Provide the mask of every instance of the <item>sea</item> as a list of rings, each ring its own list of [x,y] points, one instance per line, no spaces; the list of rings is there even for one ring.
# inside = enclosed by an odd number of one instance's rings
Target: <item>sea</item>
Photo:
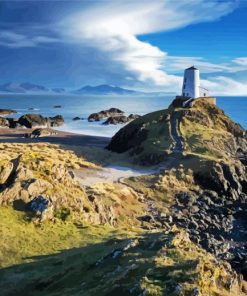
[[[132,113],[142,115],[158,110],[167,108],[174,98],[173,96],[149,95],[142,96],[132,95],[125,96],[123,95],[104,95],[100,96],[78,95],[56,95],[4,94],[0,94],[0,108],[13,109],[18,112],[11,117],[19,117],[27,113],[36,113],[45,116],[54,116],[59,114],[63,116],[66,124],[56,129],[64,131],[87,135],[111,137],[123,126],[122,124],[114,125],[102,125],[103,121],[99,122],[88,122],[87,117],[92,113],[107,109],[114,107],[121,109],[128,115]],[[247,96],[217,96],[217,106],[221,108],[236,122],[240,124],[243,128],[247,129]],[[73,118],[77,116],[84,119],[74,121]],[[61,108],[55,108],[53,107],[60,104]]]

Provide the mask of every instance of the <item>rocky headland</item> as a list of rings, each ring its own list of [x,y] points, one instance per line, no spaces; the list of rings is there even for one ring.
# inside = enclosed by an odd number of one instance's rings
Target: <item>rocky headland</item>
[[[72,148],[44,143],[27,144],[7,143],[0,144],[0,227],[3,239],[0,244],[0,263],[3,268],[0,272],[0,288],[3,295],[167,295],[230,296],[247,295],[247,219],[247,144],[246,131],[227,116],[221,109],[205,100],[197,100],[191,108],[181,108],[173,104],[168,109],[159,111],[134,119],[117,133],[105,149],[91,147],[87,150],[79,146]],[[130,170],[133,165],[151,167],[152,172],[119,179],[113,182],[104,177],[104,165],[118,166],[120,159]],[[103,180],[87,183],[88,170],[91,175],[101,172]],[[42,133],[38,128],[35,133]]]

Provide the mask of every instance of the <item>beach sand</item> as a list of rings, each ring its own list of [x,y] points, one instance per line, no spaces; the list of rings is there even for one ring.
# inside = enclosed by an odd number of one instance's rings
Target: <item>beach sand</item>
[[[25,138],[25,134],[31,133],[33,129],[23,128],[13,128],[15,129],[7,128],[0,128],[0,143],[36,143],[43,142],[62,145],[71,146],[90,146],[97,147],[101,148],[106,147],[110,140],[110,138],[104,137],[84,135],[74,133],[59,131],[53,129],[52,131],[56,132],[56,134],[48,136],[35,138]]]

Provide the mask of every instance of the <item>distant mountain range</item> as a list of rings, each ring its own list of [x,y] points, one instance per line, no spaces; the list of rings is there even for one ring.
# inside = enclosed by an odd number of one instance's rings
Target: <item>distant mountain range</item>
[[[26,82],[22,83],[18,83],[11,82],[1,85],[0,86],[0,92],[17,93],[37,92],[48,92],[49,90],[49,89],[43,86],[30,83]]]
[[[96,86],[85,86],[75,91],[74,92],[74,93],[79,94],[85,94],[102,95],[117,94],[122,95],[131,94],[135,94],[139,93],[139,92],[115,86],[105,85],[100,85]]]
[[[147,94],[147,93],[133,90],[126,89],[121,87],[104,84],[96,86],[91,86],[87,85],[76,90],[67,90],[64,88],[48,88],[44,86],[31,83],[27,82],[21,83],[10,82],[0,85],[0,93],[7,93],[26,94],[24,93],[31,94],[45,93],[52,94],[60,94],[64,93],[64,94],[68,93],[82,95],[136,95]],[[153,94],[160,95],[165,93],[159,92],[155,92],[153,93],[148,93],[148,94]]]

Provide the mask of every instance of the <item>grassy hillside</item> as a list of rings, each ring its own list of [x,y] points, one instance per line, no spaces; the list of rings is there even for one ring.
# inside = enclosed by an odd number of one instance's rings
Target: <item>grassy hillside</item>
[[[109,144],[108,149],[119,153],[126,153],[134,158],[134,162],[142,164],[150,164],[160,162],[171,150],[172,146],[174,143],[170,133],[170,115],[168,110],[161,110],[156,112],[150,113],[139,118],[130,123],[125,127],[120,130],[112,139],[111,143]]]
[[[220,109],[206,100],[201,99],[195,101],[191,108],[182,108],[170,106],[168,109],[150,113],[132,122],[120,130],[112,139],[107,148],[115,152],[128,154],[137,163],[144,165],[156,164],[165,160],[167,155],[172,153],[176,145],[176,141],[181,138],[183,148],[180,152],[197,155],[214,159],[222,158],[227,159],[228,155],[235,155],[238,150],[247,150],[247,143],[246,132],[241,126],[235,123]]]

